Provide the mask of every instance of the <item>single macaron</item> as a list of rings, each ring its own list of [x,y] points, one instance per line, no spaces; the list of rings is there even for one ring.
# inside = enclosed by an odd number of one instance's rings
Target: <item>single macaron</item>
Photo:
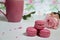
[[[27,36],[36,36],[37,34],[37,30],[33,27],[28,27],[26,31]]]
[[[40,30],[39,36],[45,38],[51,37],[50,36],[50,30],[46,29],[42,29],[44,30]]]
[[[33,26],[37,29],[44,29],[46,22],[43,20],[37,20],[36,22],[35,20],[35,25]]]

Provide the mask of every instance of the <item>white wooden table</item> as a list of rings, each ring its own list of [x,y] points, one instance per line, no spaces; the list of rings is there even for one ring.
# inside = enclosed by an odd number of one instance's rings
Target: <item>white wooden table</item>
[[[51,36],[48,38],[42,38],[37,36],[33,37],[29,37],[25,35],[24,34],[26,30],[27,27],[30,26],[34,26],[34,21],[40,19],[41,19],[45,16],[41,16],[33,15],[35,16],[31,15],[33,16],[27,20],[23,20],[22,18],[21,22],[17,23],[6,22],[8,21],[4,19],[7,19],[3,16],[5,15],[0,14],[0,40],[59,40],[60,38],[60,27],[56,30],[49,29],[51,32]],[[17,29],[20,27],[23,27],[21,29]]]

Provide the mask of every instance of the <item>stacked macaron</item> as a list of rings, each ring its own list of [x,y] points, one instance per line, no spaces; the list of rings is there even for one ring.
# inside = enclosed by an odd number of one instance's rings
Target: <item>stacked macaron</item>
[[[47,38],[50,36],[50,31],[46,29],[44,29],[39,32],[40,37]]]
[[[37,30],[33,27],[28,27],[26,31],[28,37],[29,36],[36,36],[37,32]]]
[[[28,27],[26,31],[26,34],[29,36],[36,36],[37,35],[44,38],[48,38],[50,35],[50,30],[46,29],[45,30],[46,24],[46,22],[42,20],[37,20],[36,22],[35,20],[35,24],[34,27]]]
[[[35,20],[35,25],[33,26],[37,29],[40,29],[41,30],[42,28],[43,30],[46,25],[44,24],[47,23],[43,20],[37,20],[36,22]]]
[[[45,20],[39,20],[35,21],[35,23],[34,27],[28,27],[26,33],[28,34],[26,35],[32,36],[36,36],[37,35],[44,38],[48,38],[50,35],[50,30],[44,28],[46,28],[57,29],[59,25],[59,19],[58,15],[54,12],[52,12],[52,13],[46,16]]]

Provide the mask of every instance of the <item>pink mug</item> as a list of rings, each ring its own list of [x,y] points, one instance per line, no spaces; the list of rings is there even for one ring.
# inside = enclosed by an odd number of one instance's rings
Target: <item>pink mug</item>
[[[6,9],[6,14],[0,10],[0,12],[4,14],[10,23],[11,22],[17,22],[21,21],[21,20],[23,13],[24,1],[25,0],[6,0],[4,4],[4,2],[0,2],[1,3],[5,5]]]

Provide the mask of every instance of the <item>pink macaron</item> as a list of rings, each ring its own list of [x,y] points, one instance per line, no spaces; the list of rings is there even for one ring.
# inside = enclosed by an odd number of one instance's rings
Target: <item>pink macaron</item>
[[[46,29],[40,30],[40,34],[39,32],[40,37],[47,38],[50,36],[50,30]]]
[[[44,29],[46,22],[43,20],[37,20],[36,22],[35,20],[35,25],[33,26],[37,29]]]
[[[36,36],[37,34],[37,30],[33,27],[28,27],[26,31],[27,36]]]

